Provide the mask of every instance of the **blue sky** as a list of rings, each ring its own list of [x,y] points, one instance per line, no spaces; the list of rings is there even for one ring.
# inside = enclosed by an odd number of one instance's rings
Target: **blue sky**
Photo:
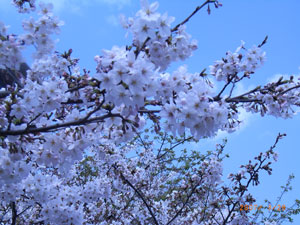
[[[241,1],[222,1],[223,5],[220,9],[213,9],[209,16],[204,9],[188,23],[187,30],[193,38],[198,40],[198,48],[193,57],[184,62],[173,64],[170,69],[174,69],[181,64],[187,64],[190,72],[198,72],[212,64],[216,60],[224,56],[227,50],[234,51],[239,45],[241,40],[245,41],[247,47],[258,44],[268,35],[269,39],[264,49],[267,53],[267,60],[264,66],[255,73],[250,81],[245,82],[239,86],[239,90],[246,90],[250,87],[265,83],[279,74],[300,75],[300,46],[299,42],[300,30],[300,20],[299,16],[300,2],[296,0],[250,0]],[[206,150],[213,147],[217,141],[221,141],[222,137],[228,137],[227,151],[232,157],[225,161],[224,174],[238,170],[239,165],[247,162],[260,152],[268,149],[273,143],[278,133],[287,133],[287,137],[278,144],[279,161],[274,165],[273,176],[262,176],[261,185],[254,189],[255,194],[261,202],[265,197],[275,204],[276,197],[280,194],[280,186],[285,183],[289,174],[294,173],[296,177],[293,183],[294,189],[283,199],[282,204],[290,205],[293,199],[300,198],[300,168],[299,160],[300,156],[299,135],[300,116],[295,116],[292,120],[277,119],[269,116],[262,118],[257,115],[242,114],[246,122],[239,131],[230,135],[219,135],[216,139],[200,141],[199,150]],[[110,49],[114,45],[122,46],[130,43],[130,38],[125,38],[126,31],[118,24],[118,17],[121,13],[127,16],[133,16],[139,8],[139,0],[48,0],[56,5],[56,14],[66,23],[59,37],[60,41],[57,45],[58,50],[62,51],[73,48],[74,56],[80,58],[80,66],[94,71],[96,65],[93,59],[95,55],[100,54],[102,49]],[[160,0],[159,12],[165,12],[176,17],[174,25],[181,21],[204,1],[192,0],[187,1],[179,0]],[[8,0],[0,0],[0,20],[7,24],[11,25],[9,32],[20,33],[21,21],[24,16],[17,14],[15,9],[10,5]],[[295,218],[295,224],[300,224],[300,218]]]

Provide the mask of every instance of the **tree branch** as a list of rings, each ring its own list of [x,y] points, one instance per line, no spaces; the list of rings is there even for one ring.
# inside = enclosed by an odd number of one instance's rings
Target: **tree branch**
[[[299,85],[297,85],[293,87],[287,89],[279,93],[277,96],[282,95],[294,89],[296,89],[300,87],[300,83]]]
[[[176,143],[176,144],[169,148],[169,151],[172,150],[178,146],[185,143],[185,142],[190,140],[194,138],[191,136],[187,138],[185,138],[182,140]],[[166,152],[165,152],[162,154],[158,156],[157,155],[157,159],[160,159],[165,156],[168,152],[167,150]]]
[[[216,1],[214,0],[206,0],[201,6],[197,6],[195,10],[183,21],[174,27],[171,31],[172,32],[177,31],[179,27],[183,25],[189,21],[194,15],[206,5],[210,3],[214,3]]]
[[[11,225],[16,225],[17,213],[16,206],[15,202],[11,202],[12,217],[12,220]]]
[[[186,200],[183,204],[183,205],[177,212],[173,218],[167,222],[167,225],[171,224],[179,215],[183,210],[185,208],[191,197],[195,192],[196,189],[200,184],[202,180],[202,178],[192,189]]]
[[[233,80],[237,75],[237,73],[233,75],[229,78],[228,77],[228,81],[227,82],[219,93],[218,95],[213,98],[215,102],[216,101],[219,101],[221,98],[222,93],[223,93],[228,86]]]
[[[241,192],[239,197],[241,198],[248,189],[249,186],[252,180],[254,180],[260,169],[261,170],[263,168],[263,164],[267,159],[267,155],[264,159],[260,159],[260,162],[257,168],[256,169],[256,165],[253,169],[253,171],[250,175],[250,177],[246,185],[245,184],[245,189],[242,191]],[[275,142],[270,148],[267,152],[272,152],[274,148],[276,148],[277,145],[279,141],[282,137],[286,136],[286,134],[281,134],[279,133],[276,138]],[[223,225],[226,225],[237,204],[240,202],[238,201],[236,201],[233,205],[233,206],[229,212],[226,218],[223,222]]]
[[[159,224],[150,206],[147,202],[142,192],[135,187],[130,181],[126,179],[122,172],[118,170],[116,166],[115,165],[113,166],[115,170],[119,172],[121,179],[131,187],[142,200],[149,212],[156,225],[160,225]]]
[[[60,128],[64,128],[74,126],[78,126],[88,124],[95,122],[103,122],[104,119],[114,117],[119,117],[126,121],[127,122],[132,122],[130,121],[125,119],[119,114],[115,114],[109,113],[102,116],[86,119],[85,118],[74,121],[63,123],[61,123],[45,127],[33,128],[28,128],[20,130],[12,130],[0,131],[0,136],[10,136],[8,135],[15,136],[19,135],[32,134],[42,132],[51,132],[56,130]]]

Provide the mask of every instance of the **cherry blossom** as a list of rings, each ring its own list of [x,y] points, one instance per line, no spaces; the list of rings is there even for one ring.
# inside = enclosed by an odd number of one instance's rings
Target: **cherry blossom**
[[[132,33],[132,43],[125,47],[114,46],[109,50],[104,50],[94,57],[97,64],[95,71],[81,70],[78,65],[78,59],[73,58],[71,49],[62,53],[55,51],[55,42],[52,35],[58,35],[63,22],[54,16],[52,4],[40,3],[37,13],[40,17],[30,17],[22,22],[24,33],[19,35],[8,34],[9,28],[0,21],[0,69],[16,77],[23,59],[23,50],[28,46],[34,46],[33,61],[24,78],[1,89],[0,102],[0,223],[45,224],[230,224],[275,224],[276,216],[263,217],[256,223],[257,216],[239,209],[239,204],[253,204],[256,200],[248,191],[250,184],[259,185],[260,172],[271,174],[273,161],[277,161],[278,155],[274,150],[277,143],[284,135],[279,134],[274,145],[266,152],[257,156],[254,161],[242,166],[240,172],[229,174],[230,186],[224,182],[222,161],[226,156],[224,152],[225,145],[219,144],[214,151],[205,153],[183,150],[179,156],[175,149],[184,143],[214,137],[219,131],[232,132],[239,128],[239,114],[243,108],[250,112],[285,118],[293,117],[300,103],[299,81],[293,77],[272,82],[235,96],[235,85],[246,78],[250,79],[267,58],[263,48],[267,38],[260,44],[247,49],[244,41],[234,52],[228,51],[225,56],[210,66],[210,72],[189,73],[187,66],[179,66],[174,72],[168,69],[173,62],[186,60],[197,48],[197,43],[186,31],[186,22],[203,7],[213,5],[217,8],[221,5],[219,1],[206,1],[184,21],[175,26],[173,17],[158,12],[158,3],[141,0],[141,8],[132,18],[122,19],[123,28]],[[35,11],[35,0],[14,0],[13,4],[22,12]],[[219,90],[213,81],[222,86]]]

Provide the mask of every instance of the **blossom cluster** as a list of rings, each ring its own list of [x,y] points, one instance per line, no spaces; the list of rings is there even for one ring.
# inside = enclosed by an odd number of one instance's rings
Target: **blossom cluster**
[[[27,20],[23,20],[23,27],[26,32],[21,38],[25,45],[34,45],[36,49],[35,58],[42,58],[52,53],[54,48],[54,42],[50,36],[52,34],[57,34],[60,32],[60,28],[63,24],[63,22],[53,15],[52,11],[53,5],[49,3],[48,4],[40,3],[40,10],[39,12],[40,18],[37,20],[31,17]]]
[[[19,64],[20,64],[22,60],[22,56],[21,51],[23,48],[22,43],[20,39],[13,35],[9,35],[7,34],[7,30],[8,26],[4,26],[6,25],[4,23],[0,21],[0,69],[12,68],[13,69],[19,69]]]
[[[210,66],[211,74],[216,77],[217,81],[226,81],[230,80],[232,76],[237,77],[237,74],[242,72],[247,75],[254,73],[256,69],[260,67],[263,63],[265,61],[265,57],[266,53],[260,48],[254,45],[251,49],[245,49],[243,41],[242,45],[233,53],[229,51],[226,53],[226,57],[221,60],[216,61],[214,65]],[[244,54],[240,53],[241,50],[245,50],[247,52]]]
[[[36,9],[35,2],[36,4],[36,0],[12,0],[12,2],[17,8],[20,14],[21,13],[30,13],[30,12],[35,10]]]
[[[290,118],[297,113],[296,107],[299,106],[299,99],[300,93],[298,89],[299,83],[291,76],[289,80],[284,80],[281,78],[276,82],[266,85],[262,90],[258,90],[249,96],[251,99],[257,99],[256,103],[252,103],[245,106],[246,110],[253,112],[258,112],[260,111],[262,115],[268,114],[277,117]],[[267,94],[265,91],[269,89],[270,90]],[[278,84],[282,84],[279,87]]]
[[[187,128],[190,129],[191,134],[197,139],[204,137],[209,137],[214,136],[219,129],[225,129],[225,126],[228,121],[228,110],[227,103],[223,102],[218,102],[212,101],[212,87],[202,78],[197,74],[187,74],[186,68],[182,67],[171,76],[164,78],[161,82],[162,87],[161,91],[165,95],[161,95],[165,99],[169,99],[169,101],[165,103],[160,114],[166,120],[164,125],[166,130],[173,132],[174,135],[178,134],[183,135]],[[192,87],[188,87],[188,83],[192,83]],[[174,93],[176,93],[176,97],[172,97]],[[164,81],[165,85],[162,85]]]
[[[26,80],[26,84],[24,88],[22,99],[21,97],[17,97],[14,99],[14,103],[11,108],[10,116],[18,119],[22,119],[28,122],[37,116],[43,113],[53,111],[61,106],[61,102],[68,100],[68,94],[64,94],[68,89],[66,82],[64,80],[56,78],[57,77],[52,77],[52,79],[48,81],[43,81],[43,83],[39,84],[35,81],[28,79]],[[38,122],[41,117],[40,117],[35,120]]]
[[[145,50],[150,59],[160,71],[165,71],[172,62],[185,59],[191,56],[192,52],[197,49],[197,42],[194,40],[190,40],[190,35],[185,32],[185,25],[181,26],[176,31],[171,28],[171,24],[176,18],[168,16],[167,12],[162,15],[156,11],[158,7],[158,3],[157,2],[150,4],[146,1],[141,1],[142,9],[138,11],[135,18],[129,18],[128,21],[123,20],[123,26],[131,31],[133,35],[133,45],[137,47],[137,51]]]
[[[126,107],[131,107],[135,110],[144,105],[144,99],[153,95],[153,87],[155,87],[154,79],[156,76],[155,67],[152,63],[148,61],[146,57],[141,54],[135,59],[135,53],[127,51],[123,48],[114,47],[111,51],[104,51],[104,57],[96,57],[96,61],[98,62],[98,72],[94,77],[100,81],[101,81],[101,87],[106,90],[106,100],[112,103],[117,107],[123,105]],[[112,68],[109,71],[108,67]]]
[[[204,72],[190,74],[185,65],[172,72],[166,71],[171,63],[191,56],[197,45],[186,32],[184,23],[171,28],[174,18],[157,12],[158,3],[149,4],[146,0],[142,0],[142,9],[138,11],[135,17],[123,21],[123,25],[133,34],[132,45],[125,47],[114,47],[94,57],[97,64],[95,74],[87,71],[80,72],[76,59],[72,59],[70,50],[62,54],[54,51],[56,45],[51,35],[58,34],[62,23],[52,12],[52,4],[40,4],[39,18],[22,21],[25,35],[7,35],[7,27],[0,22],[0,69],[18,70],[19,64],[23,62],[22,53],[23,48],[31,45],[35,47],[32,63],[21,85],[15,84],[7,86],[0,100],[0,210],[0,223],[10,223],[17,218],[23,224],[162,224],[213,224],[215,220],[222,221],[224,215],[231,215],[224,203],[217,211],[215,199],[219,199],[223,168],[219,154],[209,154],[202,158],[195,153],[198,163],[194,168],[190,168],[191,161],[179,161],[186,164],[180,169],[174,169],[167,161],[174,161],[175,156],[170,149],[164,147],[165,138],[157,151],[155,144],[144,141],[139,133],[153,121],[156,135],[169,131],[176,137],[193,136],[193,140],[215,136],[219,130],[232,131],[238,127],[238,117],[240,109],[283,117],[289,117],[291,108],[299,105],[299,83],[291,79],[269,84],[238,96],[232,96],[235,84],[254,73],[266,57],[260,45],[247,50],[243,45],[234,53],[228,52],[225,58],[216,62],[211,68],[211,73],[217,80],[227,82],[219,93]],[[20,11],[25,12],[35,8],[35,1],[13,1]],[[238,213],[230,216],[230,224],[248,224],[249,218],[244,214]],[[232,181],[240,181],[243,177],[235,174]],[[222,94],[231,85],[228,96]],[[199,211],[207,208],[208,214],[204,215]],[[192,202],[187,210],[187,199]],[[244,196],[242,201],[251,201]],[[185,193],[192,189],[190,196]],[[232,195],[242,193],[232,191]]]

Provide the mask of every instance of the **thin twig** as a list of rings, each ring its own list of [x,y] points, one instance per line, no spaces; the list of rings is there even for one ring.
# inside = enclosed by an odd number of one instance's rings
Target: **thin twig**
[[[283,195],[287,192],[288,192],[288,187],[289,189],[290,183],[292,178],[290,176],[285,187],[284,188],[284,189],[281,194],[277,200],[277,203],[276,201],[275,206],[277,206],[282,199]],[[273,214],[274,210],[271,210],[271,211],[268,217],[268,220],[270,220],[270,219]]]
[[[238,99],[244,97],[246,95],[252,94],[253,93],[259,90],[260,90],[261,87],[259,86],[253,89],[238,96],[231,98],[226,98],[229,99]]]
[[[174,27],[171,31],[173,32],[178,30],[178,28],[186,23],[200,10],[206,5],[210,3],[214,3],[216,1],[214,0],[207,0],[200,6],[196,7],[196,9],[183,21]]]
[[[101,105],[99,105],[93,110],[88,113],[83,119],[84,120],[86,120],[90,118],[90,116],[99,110],[100,110],[103,105],[105,101],[105,99],[103,99],[100,104]]]
[[[183,204],[183,205],[177,212],[173,218],[167,222],[167,225],[171,224],[180,214],[186,206],[189,201],[191,197],[195,192],[196,188],[199,186],[202,181],[202,178],[192,189],[188,196],[186,200]]]
[[[163,140],[157,154],[157,158],[159,158],[160,153],[165,142],[167,135],[167,134],[166,132],[163,138]]]
[[[181,141],[177,143],[169,148],[169,151],[167,151],[158,157],[157,158],[157,159],[161,159],[162,158],[171,150],[173,150],[173,149],[181,144],[182,144],[187,141],[191,140],[193,137],[191,136],[187,138],[185,138]]]
[[[237,73],[233,75],[228,79],[228,81],[227,82],[219,93],[218,95],[213,98],[215,101],[218,101],[222,98],[220,98],[222,94],[225,90],[227,87],[233,80],[237,75]]]
[[[142,200],[149,212],[150,213],[153,220],[156,225],[160,225],[159,224],[151,208],[147,202],[142,192],[135,187],[130,181],[126,179],[122,172],[118,170],[116,166],[114,165],[113,167],[118,171],[120,175],[122,180],[130,186]]]
[[[138,112],[143,114],[144,113],[158,113],[162,110],[150,110],[140,109],[142,110],[138,110]]]
[[[23,210],[23,211],[16,215],[19,216],[29,209],[30,208],[33,206],[29,206],[27,207]]]
[[[141,136],[137,131],[136,133],[137,135],[145,149],[148,150],[148,146],[146,144],[143,140]]]
[[[296,89],[300,87],[300,85],[296,85],[296,86],[289,88],[279,93],[277,96],[282,95],[294,89]]]
[[[260,45],[257,46],[260,48],[265,44],[266,44],[268,39],[268,34]]]
[[[74,126],[78,126],[88,124],[95,122],[103,122],[105,118],[119,117],[127,122],[132,122],[128,120],[123,118],[120,114],[115,114],[109,113],[102,116],[92,118],[88,119],[81,119],[69,122],[63,123],[61,123],[45,127],[33,128],[18,130],[14,130],[0,131],[0,136],[10,136],[8,135],[14,136],[21,135],[38,133],[43,132],[51,132],[58,129],[63,128]]]
[[[241,198],[248,189],[249,186],[252,180],[256,178],[255,177],[258,173],[263,167],[263,163],[267,160],[267,157],[262,160],[260,160],[260,162],[258,166],[253,172],[250,177],[246,185],[245,184],[245,189],[241,192],[239,197]],[[233,205],[233,206],[229,212],[226,218],[223,222],[223,225],[226,225],[235,208],[239,203],[239,201],[236,201]],[[282,137],[286,136],[286,134],[281,134],[279,133],[276,138],[275,142],[270,148],[268,151],[273,151],[274,147],[275,149],[279,141]]]

